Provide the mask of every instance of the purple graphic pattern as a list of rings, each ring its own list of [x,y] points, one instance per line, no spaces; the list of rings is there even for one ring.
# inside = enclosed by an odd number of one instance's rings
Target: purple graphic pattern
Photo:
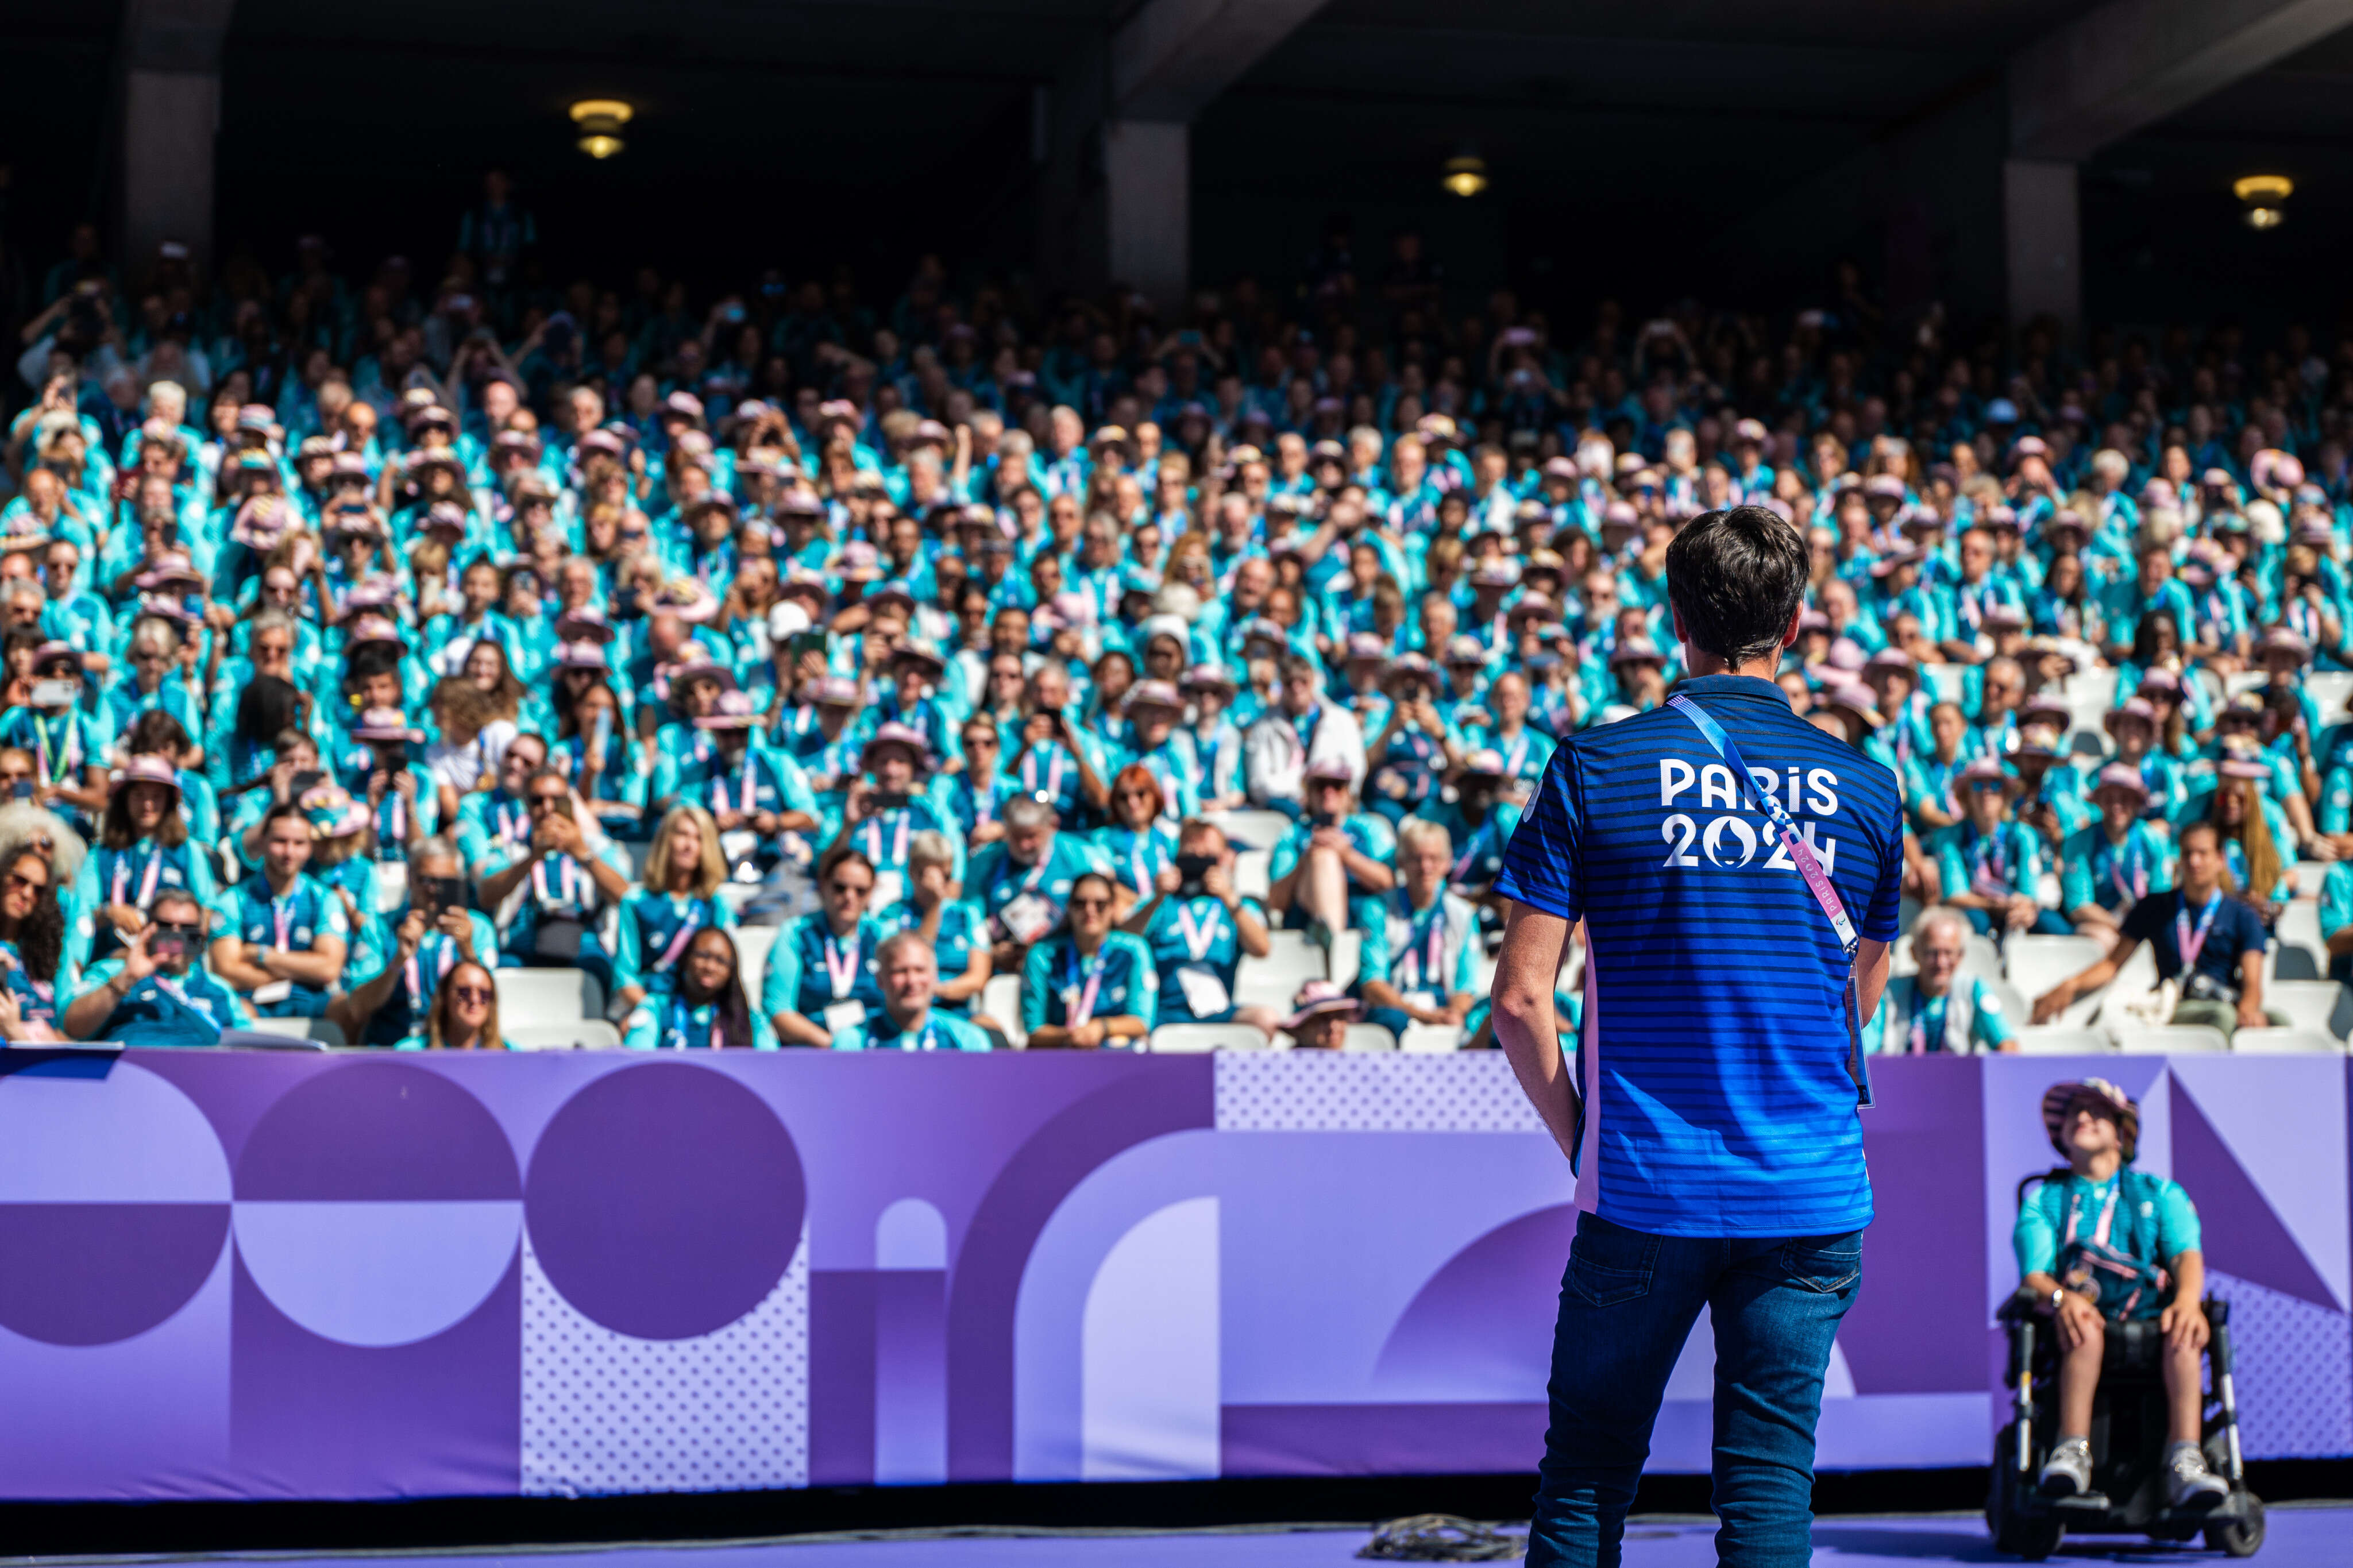
[[[0,1065],[0,1496],[45,1499],[347,1498],[685,1489],[1122,1476],[1525,1469],[1536,1457],[1553,1302],[1581,1195],[1496,1058],[694,1057],[573,1054],[497,1058],[136,1052],[115,1058],[16,1052]],[[2143,1165],[2182,1181],[2200,1207],[2215,1287],[2237,1304],[2249,1447],[2258,1456],[2353,1454],[2353,1181],[2341,1058],[1888,1060],[1864,1124],[1877,1204],[1862,1294],[1841,1335],[1820,1428],[1824,1468],[1982,1463],[1993,1426],[1991,1311],[2014,1281],[2008,1240],[2017,1180],[2053,1163],[2034,1108],[2051,1081],[2098,1071],[2144,1101]],[[1694,1342],[1661,1414],[1653,1465],[1706,1468],[1705,1343]]]

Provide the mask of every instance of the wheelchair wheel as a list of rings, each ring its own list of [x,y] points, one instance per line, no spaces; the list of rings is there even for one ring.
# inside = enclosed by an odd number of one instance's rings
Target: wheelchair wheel
[[[2251,1557],[2262,1548],[2265,1535],[2265,1516],[2262,1503],[2251,1495],[2246,1498],[2245,1518],[2209,1527],[2203,1531],[2207,1548],[2234,1558]]]
[[[2017,1476],[2010,1467],[2015,1456],[2015,1426],[2006,1426],[1996,1443],[1985,1514],[1989,1533],[1998,1551],[2034,1562],[2043,1561],[2054,1552],[2063,1539],[2063,1522],[2048,1515],[2021,1515],[2017,1509]]]

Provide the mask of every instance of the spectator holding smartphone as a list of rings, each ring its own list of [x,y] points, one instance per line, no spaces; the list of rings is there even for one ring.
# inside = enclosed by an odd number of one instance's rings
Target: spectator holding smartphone
[[[327,1014],[354,1044],[417,1049],[426,1044],[442,992],[464,964],[491,965],[499,959],[496,930],[487,916],[468,907],[465,866],[457,846],[445,837],[422,840],[409,860],[408,905],[387,922],[390,942],[372,934],[363,938],[351,971],[367,975],[331,1005]]]
[[[520,889],[523,896],[501,923],[501,962],[526,967],[582,967],[610,985],[611,966],[592,930],[606,906],[626,898],[630,883],[625,857],[600,833],[593,842],[575,815],[575,798],[565,779],[553,768],[543,768],[530,776],[524,788],[533,825],[528,841],[517,846],[495,846],[480,876],[480,902],[487,909],[502,911]]]
[[[76,1040],[101,1039],[136,1047],[216,1046],[223,1028],[251,1026],[255,1014],[245,999],[208,969],[201,959],[206,912],[191,893],[174,891],[159,895],[152,909],[150,924],[126,937],[121,952],[90,966],[64,1013],[64,1034]]]

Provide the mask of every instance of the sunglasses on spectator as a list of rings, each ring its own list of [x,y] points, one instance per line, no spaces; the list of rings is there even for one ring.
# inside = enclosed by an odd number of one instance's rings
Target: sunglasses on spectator
[[[863,895],[870,894],[872,889],[872,883],[860,884],[847,882],[837,879],[828,884],[828,890],[837,894],[854,894]]]
[[[46,889],[49,885],[46,879],[37,880],[29,878],[18,871],[11,870],[6,875],[7,885],[36,890]]]
[[[193,939],[200,934],[200,926],[192,922],[158,922],[153,929],[156,935],[169,935]]]
[[[451,986],[451,994],[459,1002],[471,1005],[486,1005],[493,1000],[495,994],[493,988],[470,985]]]
[[[1075,898],[1070,900],[1069,906],[1072,910],[1084,910],[1108,909],[1113,901],[1107,898]]]

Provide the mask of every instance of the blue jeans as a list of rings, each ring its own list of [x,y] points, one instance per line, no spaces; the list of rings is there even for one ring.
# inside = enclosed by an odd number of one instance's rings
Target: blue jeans
[[[1667,1382],[1703,1306],[1711,1311],[1715,1339],[1713,1489],[1719,1562],[1743,1568],[1802,1568],[1810,1560],[1815,1428],[1833,1336],[1860,1284],[1862,1234],[1794,1238],[1695,1238],[1662,1237],[1626,1228],[1589,1213],[1581,1215],[1562,1288],[1549,1388],[1550,1417],[1526,1563],[1618,1568],[1623,1530]]]

